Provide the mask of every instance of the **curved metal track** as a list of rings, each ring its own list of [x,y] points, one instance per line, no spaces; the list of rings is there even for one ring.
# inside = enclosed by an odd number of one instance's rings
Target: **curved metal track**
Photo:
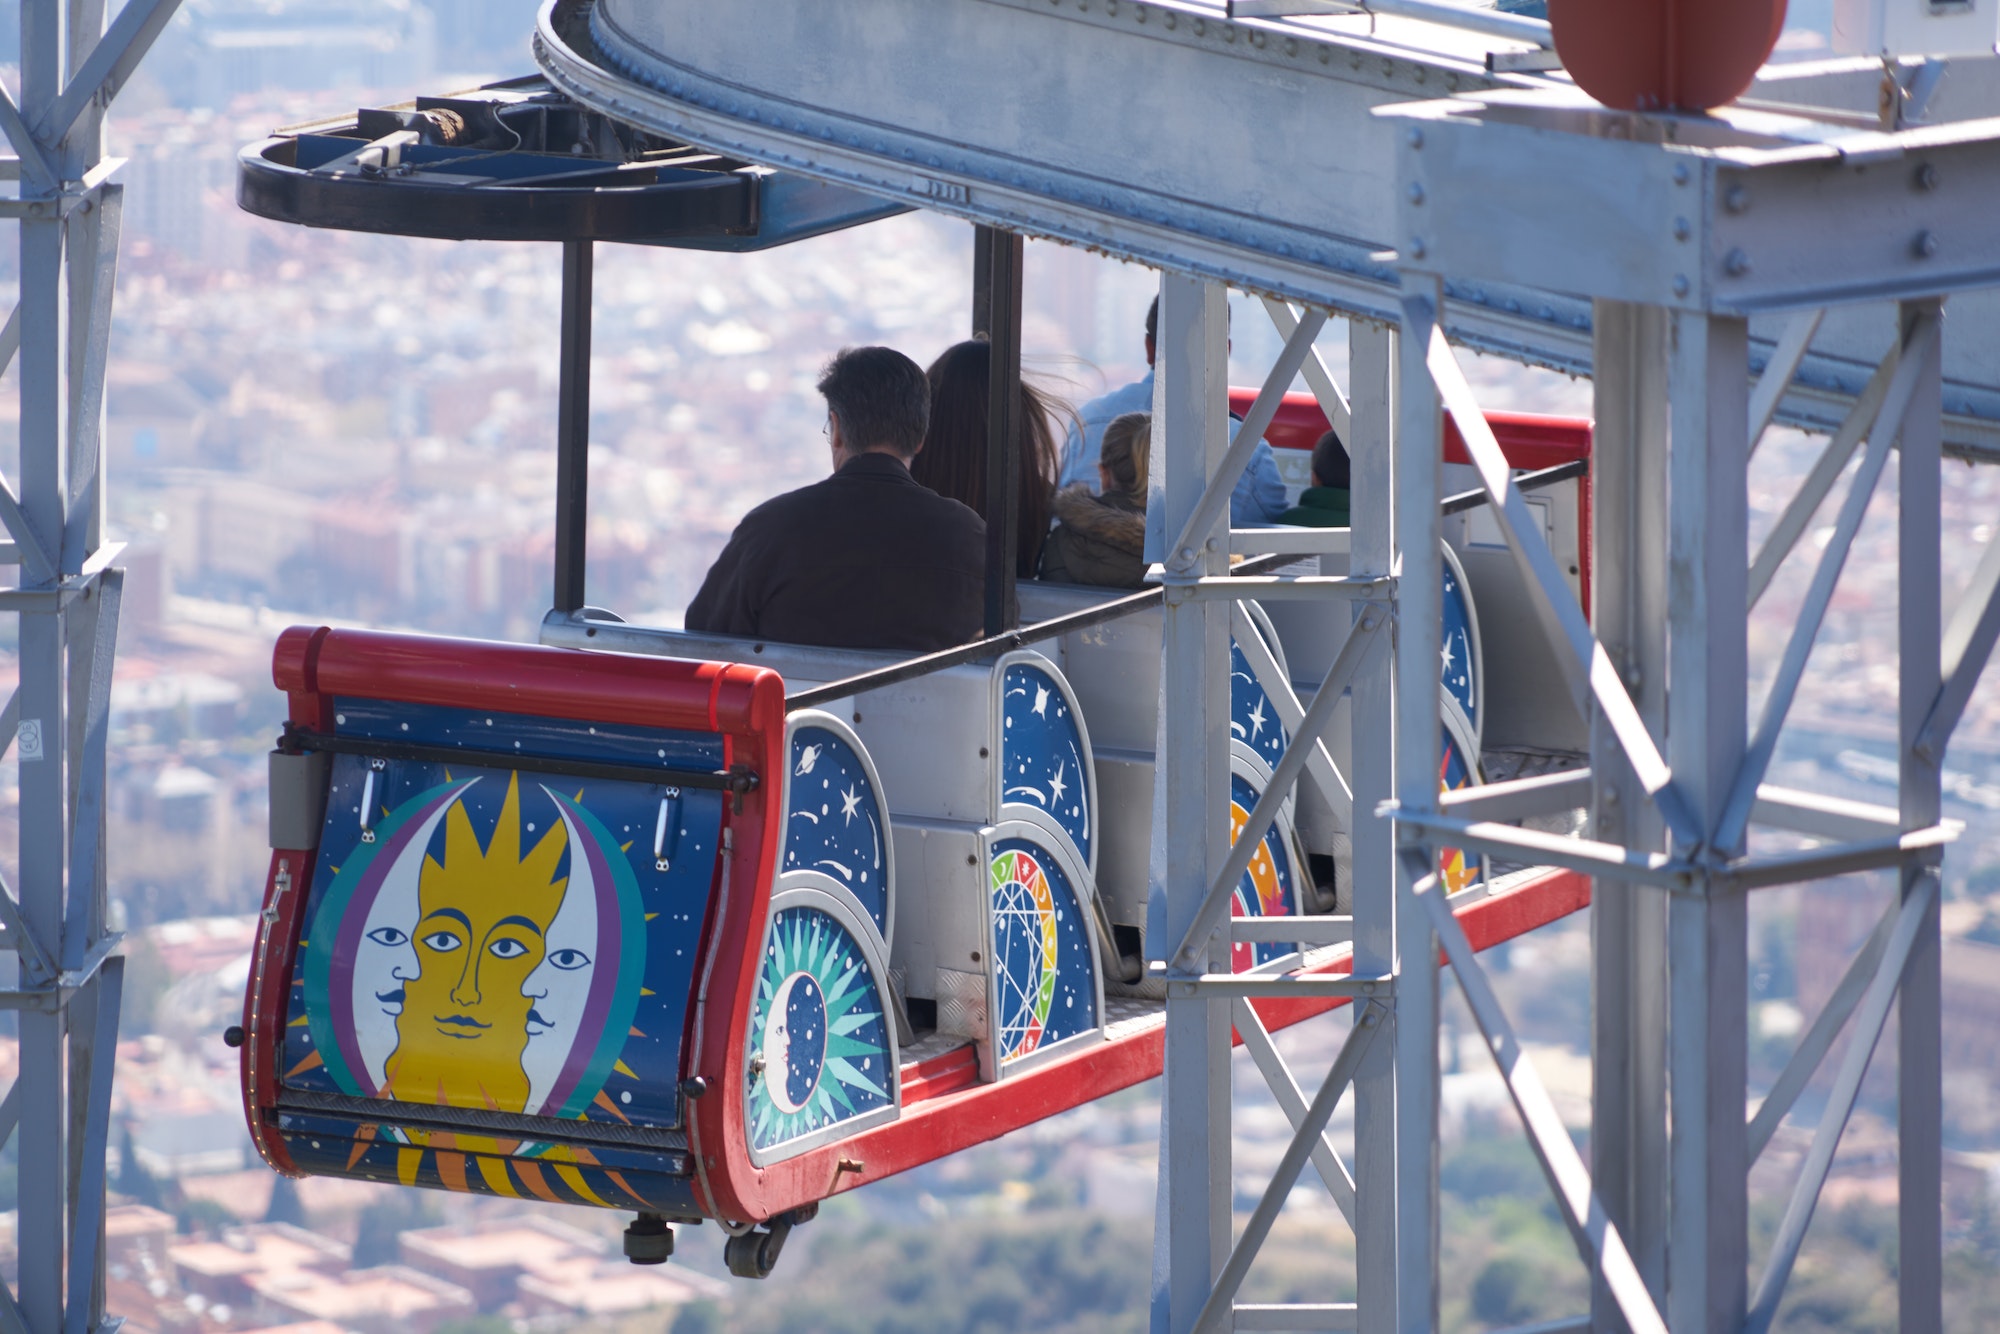
[[[1349,29],[1228,18],[1220,6],[1116,0],[848,0],[834,8],[774,0],[549,0],[537,22],[536,59],[557,87],[611,116],[722,153],[855,187],[906,203],[1386,324],[1396,322],[1398,280],[1385,243],[1394,233],[1396,125],[1375,117],[1375,108],[1457,92],[1550,86],[1537,76],[1487,72],[1482,39],[1455,42],[1461,53],[1430,50]],[[1521,362],[1589,375],[1592,325],[1588,300],[1522,286],[1472,282],[1448,285],[1444,325],[1452,341]],[[1837,424],[1865,383],[1891,333],[1888,323],[1838,315],[1827,321],[1779,410],[1780,420],[1821,429]],[[1946,374],[1947,438],[1962,451],[2000,458],[2000,379],[1970,345]],[[1753,329],[1752,370],[1770,358],[1783,324],[1761,319]],[[1765,81],[1759,96],[1784,97],[1783,81]],[[2000,326],[2000,305],[1977,322]]]

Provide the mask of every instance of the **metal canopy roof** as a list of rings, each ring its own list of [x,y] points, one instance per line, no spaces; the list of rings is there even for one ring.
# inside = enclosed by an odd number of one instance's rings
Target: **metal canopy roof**
[[[239,157],[238,204],[248,212],[279,221],[328,228],[460,240],[611,241],[733,251],[757,250],[901,213],[906,206],[821,181],[774,172],[617,122],[560,94],[541,76],[531,76],[290,128],[243,150]]]
[[[1488,66],[1534,63],[1526,44],[1408,20],[1232,18],[1225,5],[1121,0],[851,0],[834,11],[776,0],[551,0],[537,25],[536,56],[555,86],[611,117],[724,153],[940,211],[1388,324],[1397,318],[1398,280],[1388,248],[1396,232],[1395,126],[1374,116],[1377,108],[1457,93],[1567,88],[1560,75],[1494,72]],[[1452,340],[1483,351],[1579,374],[1590,373],[1591,303],[1581,297],[1507,281],[1452,283],[1443,322]],[[1828,315],[1779,410],[1781,420],[1823,429],[1839,422],[1894,335],[1889,307],[1875,303]],[[1981,353],[1988,327],[2000,334],[2000,301],[1986,294],[1955,297],[1946,371],[1947,439],[1961,451],[2000,457],[2000,369]],[[1752,103],[1778,110],[1809,106],[1824,131],[1853,135],[1880,95],[1880,63],[1849,61],[1765,72]],[[1993,61],[1953,63],[1937,112],[1961,120],[2000,108],[2000,80]],[[1768,317],[1753,323],[1752,369],[1762,370],[1782,337],[1783,323]]]

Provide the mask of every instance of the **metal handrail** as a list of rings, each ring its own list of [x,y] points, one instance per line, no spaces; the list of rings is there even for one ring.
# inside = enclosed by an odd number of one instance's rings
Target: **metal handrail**
[[[1437,0],[1294,0],[1232,0],[1227,9],[1231,18],[1272,18],[1380,14],[1413,19],[1524,43],[1544,49],[1555,48],[1550,24],[1545,20]]]

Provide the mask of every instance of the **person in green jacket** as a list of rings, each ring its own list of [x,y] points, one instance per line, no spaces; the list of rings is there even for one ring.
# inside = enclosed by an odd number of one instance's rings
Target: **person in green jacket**
[[[1348,456],[1338,435],[1330,428],[1318,439],[1312,454],[1312,486],[1301,493],[1298,504],[1280,515],[1276,522],[1285,525],[1344,528],[1350,526],[1350,465]]]

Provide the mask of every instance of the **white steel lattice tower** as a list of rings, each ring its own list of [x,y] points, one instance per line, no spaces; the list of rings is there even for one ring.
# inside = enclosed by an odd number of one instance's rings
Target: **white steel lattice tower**
[[[0,521],[8,537],[0,558],[20,572],[17,586],[0,591],[0,609],[19,617],[20,685],[0,716],[0,745],[15,747],[21,779],[18,885],[0,887],[0,929],[19,962],[19,984],[0,997],[18,1015],[21,1057],[18,1079],[0,1104],[0,1137],[19,1134],[19,1293],[0,1288],[0,1328],[24,1334],[89,1334],[105,1325],[103,1242],[106,1148],[123,967],[106,920],[104,846],[107,715],[123,572],[112,565],[120,547],[104,543],[104,383],[123,189],[111,179],[119,162],[103,158],[103,112],[171,15],[178,0],[130,0],[107,27],[105,0],[22,0],[20,99],[0,88],[0,128],[14,155],[0,160],[0,178],[14,185],[0,212],[18,225],[20,291],[0,339],[0,370],[16,358],[20,413],[19,466],[12,484],[0,483]]]

